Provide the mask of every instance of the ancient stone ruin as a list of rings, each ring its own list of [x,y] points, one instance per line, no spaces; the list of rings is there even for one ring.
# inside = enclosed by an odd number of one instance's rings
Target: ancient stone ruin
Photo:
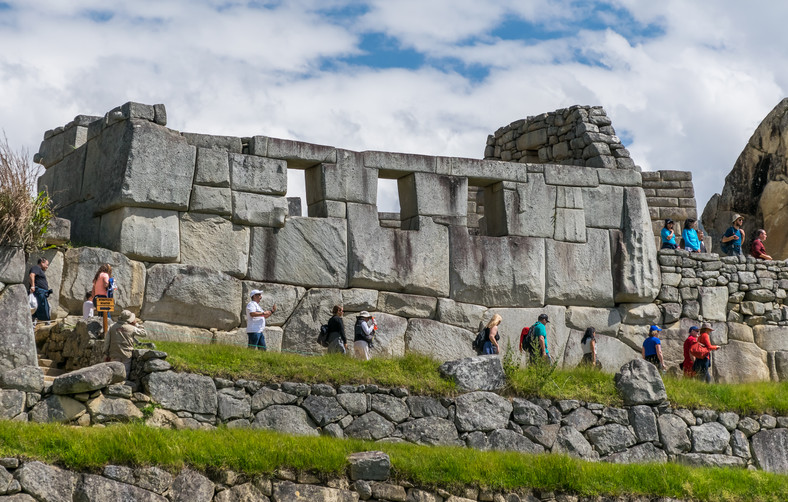
[[[774,259],[785,260],[788,256],[788,141],[788,98],[781,101],[758,126],[726,178],[722,193],[713,195],[703,211],[703,221],[715,242],[719,242],[724,232],[731,224],[732,216],[737,212],[745,217],[744,227],[747,237],[745,244],[747,251],[757,229],[764,228],[767,232],[767,251]]]
[[[580,359],[579,338],[588,325],[597,327],[602,367],[611,372],[638,355],[648,324],[665,324],[665,356],[675,372],[688,326],[710,320],[726,364],[714,365],[715,376],[722,381],[785,379],[788,372],[787,310],[788,269],[784,263],[690,255],[682,251],[657,253],[656,236],[665,217],[681,219],[697,215],[690,173],[677,171],[639,172],[601,107],[574,107],[516,121],[489,138],[484,160],[371,151],[360,152],[264,136],[230,137],[177,132],[167,128],[165,106],[128,103],[100,117],[79,116],[65,126],[46,132],[37,159],[47,168],[39,183],[53,195],[61,216],[71,221],[71,239],[83,247],[48,252],[61,315],[79,313],[82,298],[99,263],[112,262],[121,288],[117,304],[141,314],[152,338],[245,344],[243,308],[252,289],[264,290],[263,303],[279,305],[266,330],[269,348],[320,354],[315,334],[335,303],[344,305],[349,328],[360,310],[372,311],[381,327],[375,354],[396,355],[419,351],[445,361],[472,355],[470,343],[479,327],[495,313],[503,315],[502,347],[517,345],[521,328],[533,324],[541,311],[550,314],[549,349],[556,360],[571,367]],[[286,195],[288,171],[305,171],[307,216],[291,210]],[[397,180],[401,213],[379,213],[376,188],[380,179]],[[752,371],[737,371],[744,363]]]

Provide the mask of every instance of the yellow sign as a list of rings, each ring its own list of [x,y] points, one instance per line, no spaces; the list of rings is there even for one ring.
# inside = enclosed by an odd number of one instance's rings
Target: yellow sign
[[[99,297],[101,298],[96,298],[96,312],[110,312],[114,311],[114,298],[103,298]]]

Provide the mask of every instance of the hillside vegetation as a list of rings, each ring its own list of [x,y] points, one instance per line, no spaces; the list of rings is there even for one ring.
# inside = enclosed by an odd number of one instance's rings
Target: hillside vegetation
[[[156,342],[157,348],[169,353],[168,361],[178,370],[231,379],[251,379],[267,383],[288,381],[311,383],[352,384],[375,384],[385,387],[404,387],[414,394],[449,396],[459,393],[454,383],[442,378],[438,371],[440,363],[424,356],[410,355],[400,358],[376,358],[366,362],[340,355],[310,356],[286,353],[253,351],[243,347],[223,345],[205,345],[171,342]],[[706,384],[693,380],[666,376],[664,380],[669,400],[674,407],[715,409],[747,414],[769,413],[788,416],[788,382],[763,382],[747,384]],[[582,368],[548,371],[530,368],[507,367],[508,386],[503,393],[511,396],[574,399],[611,405],[621,405],[622,401],[615,390],[612,374]]]

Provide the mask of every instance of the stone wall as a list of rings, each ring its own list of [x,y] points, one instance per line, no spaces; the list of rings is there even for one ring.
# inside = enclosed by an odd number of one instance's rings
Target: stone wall
[[[521,119],[501,128],[488,137],[484,153],[485,159],[530,163],[550,163],[616,169],[637,169],[634,162],[616,134],[611,121],[602,106],[575,106]]]
[[[661,245],[660,233],[664,225],[664,220],[669,218],[675,221],[674,229],[678,243],[684,221],[689,218],[698,219],[698,214],[691,171],[660,170],[658,171],[642,172],[643,187],[647,198],[657,247]],[[712,238],[708,236],[705,240],[708,250],[712,251]]]
[[[28,300],[29,288],[24,285],[27,270],[24,251],[21,247],[7,246],[0,246],[0,319],[2,319],[2,341],[0,345],[0,373],[29,365],[37,365],[37,358],[31,318],[31,311],[28,306]]]

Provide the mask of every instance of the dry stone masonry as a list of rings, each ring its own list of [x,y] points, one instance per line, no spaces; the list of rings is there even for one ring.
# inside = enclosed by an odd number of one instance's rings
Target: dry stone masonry
[[[644,189],[649,207],[656,243],[659,248],[661,244],[660,232],[664,226],[665,219],[669,218],[675,221],[674,228],[677,236],[680,236],[684,221],[689,218],[698,219],[692,179],[692,173],[687,171],[661,170],[641,173]],[[712,250],[712,238],[706,238],[707,249]]]

